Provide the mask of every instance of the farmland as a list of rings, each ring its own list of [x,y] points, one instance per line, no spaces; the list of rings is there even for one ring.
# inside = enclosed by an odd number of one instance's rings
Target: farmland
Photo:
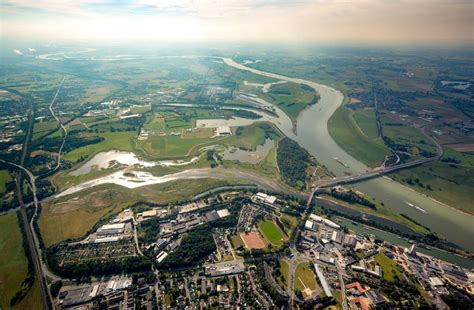
[[[0,257],[0,306],[5,309],[10,307],[10,300],[14,297],[17,292],[21,291],[22,283],[27,276],[28,270],[28,263],[22,243],[22,235],[19,226],[16,213],[8,213],[10,214],[0,216],[0,249],[3,254]],[[39,291],[37,286],[33,286],[28,292],[22,303],[15,305],[19,309],[27,305],[33,306],[39,299]]]

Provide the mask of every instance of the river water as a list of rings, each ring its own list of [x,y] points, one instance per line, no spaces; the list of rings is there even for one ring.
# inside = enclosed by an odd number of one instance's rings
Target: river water
[[[247,67],[228,58],[222,58],[225,64],[240,70],[245,70],[260,75],[277,79],[277,80],[304,84],[316,90],[320,95],[320,101],[315,105],[310,106],[298,117],[296,135],[293,129],[292,123],[288,116],[279,109],[275,109],[277,116],[272,116],[264,113],[253,111],[263,116],[259,121],[266,120],[272,122],[286,135],[295,140],[317,158],[320,163],[324,165],[337,176],[342,176],[346,173],[356,173],[368,170],[367,166],[353,158],[338,146],[328,133],[327,124],[328,120],[343,101],[343,94],[327,86],[302,79],[288,77]],[[474,236],[474,217],[446,206],[385,177],[359,182],[355,186],[358,190],[375,198],[397,212],[406,214],[439,235],[469,251],[474,253],[474,240],[470,236]],[[117,174],[110,178],[115,184],[126,183],[138,183],[142,186],[150,183],[154,184],[181,178],[189,178],[190,174],[179,173],[170,178],[164,176],[157,179],[149,175],[142,175],[142,181],[132,180],[125,181],[123,175]],[[424,214],[409,206],[406,202],[417,205],[429,212]],[[347,164],[348,169],[333,159],[337,158]],[[193,176],[208,177],[208,173],[197,173]],[[100,183],[105,183],[108,178],[102,178]],[[89,181],[86,187],[93,185]],[[250,123],[256,120],[245,120]]]
[[[337,176],[342,176],[346,173],[355,173],[367,170],[369,168],[348,154],[338,146],[329,134],[327,127],[328,120],[343,101],[343,94],[327,86],[302,79],[288,77],[259,70],[239,64],[229,58],[224,58],[224,62],[228,65],[238,69],[281,80],[308,85],[317,91],[321,98],[317,104],[310,107],[300,114],[297,121],[297,135],[292,134],[291,121],[286,117],[281,118],[275,123],[286,135],[295,140]],[[474,217],[444,205],[424,195],[414,191],[386,177],[374,179],[358,183],[355,186],[358,190],[371,196],[382,202],[387,206],[400,213],[404,213],[435,232],[439,235],[471,252],[474,252],[474,240],[470,236],[474,236]],[[428,214],[424,214],[407,205],[406,201],[417,205],[428,211]],[[343,166],[333,158],[337,158],[347,164],[349,168]]]

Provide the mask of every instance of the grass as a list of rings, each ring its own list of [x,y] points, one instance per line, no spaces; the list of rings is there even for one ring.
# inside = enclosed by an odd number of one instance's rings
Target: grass
[[[390,119],[382,115],[381,119],[384,135],[389,138],[397,144],[408,146],[410,154],[416,157],[421,150],[423,150],[436,154],[436,146],[424,135],[417,129],[409,126],[406,126],[400,123]]]
[[[401,277],[401,274],[395,262],[382,253],[378,253],[374,258],[375,262],[381,266],[383,273],[383,279],[389,282],[394,282],[395,276]]]
[[[240,236],[237,233],[236,235],[232,235],[231,240],[232,245],[234,249],[236,249],[240,247],[240,246],[244,246],[244,243]]]
[[[356,123],[359,128],[368,139],[374,140],[379,137],[378,133],[377,124],[375,116],[375,110],[372,108],[367,108],[363,109],[359,109],[354,112],[353,117]]]
[[[299,263],[295,271],[294,283],[295,291],[296,289],[302,292],[305,298],[311,296],[307,294],[305,292],[305,288],[308,288],[314,291],[317,289],[317,283],[315,277],[315,275],[311,269],[309,263]]]
[[[164,158],[183,157],[190,156],[201,146],[212,144],[220,139],[204,138],[182,138],[179,136],[150,136],[147,140],[141,143],[139,142],[140,147],[149,155],[156,157],[160,157]]]
[[[276,105],[288,115],[294,124],[295,124],[300,112],[306,108],[310,103],[316,103],[316,97],[317,95],[314,90],[299,84],[289,82],[287,83],[273,85],[268,93],[261,95],[261,97]]]
[[[459,163],[450,163],[439,161],[428,163],[424,165],[407,170],[404,170],[389,176],[394,179],[418,191],[461,211],[474,215],[474,204],[471,203],[474,201],[474,193],[471,188],[474,188],[474,155],[461,153],[445,147],[443,158],[451,158],[459,161]],[[412,185],[406,182],[409,179],[414,180],[418,179],[419,182]]]
[[[258,126],[263,123],[255,123],[251,125],[242,127],[237,135],[235,130],[232,136],[211,138],[210,129],[205,129],[201,128],[197,129],[192,132],[184,132],[182,136],[164,136],[152,135],[146,140],[137,142],[138,147],[144,150],[147,155],[160,158],[181,158],[196,155],[198,150],[206,146],[218,144],[253,150],[259,145],[264,144],[266,135],[264,130]],[[267,157],[269,163],[276,162],[275,156],[271,157]]]
[[[285,231],[288,236],[289,236],[294,229],[295,229],[298,224],[298,219],[294,216],[293,216],[285,214],[281,217],[281,220],[283,224],[285,227]]]
[[[0,193],[4,193],[6,190],[6,186],[5,188],[6,183],[10,182],[12,179],[8,171],[9,170],[0,170]]]
[[[49,203],[44,204],[38,223],[46,248],[56,243],[69,239],[82,237],[100,220],[125,208],[134,201],[138,197],[125,191],[112,189],[106,190],[100,190],[96,188],[96,192],[83,194],[84,196],[76,200],[67,200],[63,202]]]
[[[341,291],[337,290],[333,290],[332,293],[333,296],[336,300],[337,302],[337,306],[336,304],[335,309],[343,309],[341,305],[342,305],[342,295]]]
[[[279,260],[280,264],[280,268],[281,276],[276,279],[277,283],[286,291],[288,289],[289,277],[289,263],[285,260],[281,259]]]
[[[41,293],[40,289],[39,282],[35,280],[35,282],[26,295],[20,302],[13,307],[13,309],[23,309],[36,310],[40,310],[42,309],[41,304]]]
[[[0,250],[2,254],[0,257],[0,308],[5,309],[10,308],[10,300],[17,292],[21,290],[22,285],[22,281],[26,278],[28,270],[28,262],[22,244],[22,236],[16,213],[10,213],[5,215],[0,216]]]
[[[363,123],[362,121],[367,120],[370,116],[367,112],[363,114],[359,113],[358,119],[362,122],[359,124],[355,121],[353,116],[354,112],[347,108],[341,105],[335,112],[328,121],[328,129],[331,136],[339,146],[352,156],[369,166],[374,167],[380,165],[388,153],[388,149],[384,144],[382,140],[378,138],[374,139],[368,137],[374,135],[371,129],[372,125]]]
[[[70,199],[73,197],[64,197],[57,201],[45,203],[38,222],[45,245],[47,247],[70,238],[78,238],[82,237],[99,221],[115,214],[137,201],[144,200],[154,203],[166,204],[182,200],[189,200],[197,194],[216,187],[235,184],[239,185],[248,183],[249,182],[232,181],[212,179],[194,179],[192,180],[183,180],[148,186],[132,189],[128,189],[120,186],[108,184],[97,186],[73,195],[76,199]]]
[[[269,220],[266,220],[259,223],[259,227],[262,233],[272,245],[277,246],[281,246],[287,238],[285,236],[284,232],[282,232],[280,228],[273,222]]]
[[[426,234],[430,232],[426,228],[419,225],[403,217],[398,213],[394,212],[391,208],[382,206],[380,202],[376,201],[371,197],[365,195],[365,198],[374,203],[377,209],[375,210],[363,205],[351,203],[346,202],[327,195],[322,193],[321,198],[333,201],[342,206],[360,211],[366,214],[370,214],[390,220],[407,226],[417,232],[422,234]]]
[[[130,132],[119,132],[99,133],[98,136],[105,138],[102,142],[95,144],[83,146],[73,150],[64,155],[64,159],[71,161],[76,161],[80,158],[89,156],[90,157],[100,152],[115,149],[123,151],[133,151],[132,139],[136,134],[136,132],[132,131]]]

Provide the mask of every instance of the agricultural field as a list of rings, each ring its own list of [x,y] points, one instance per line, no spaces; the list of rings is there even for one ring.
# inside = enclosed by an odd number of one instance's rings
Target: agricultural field
[[[21,289],[22,283],[27,276],[28,270],[28,261],[24,249],[22,245],[23,239],[16,213],[11,213],[0,216],[0,250],[3,254],[0,257],[0,307],[6,309],[10,308],[10,301]],[[33,286],[29,291],[25,298],[24,303],[17,304],[16,308],[20,309],[22,305],[30,304],[26,299],[29,299],[28,295],[33,294],[37,291],[39,292],[38,287]],[[34,300],[38,302],[39,298]]]
[[[31,139],[35,140],[39,138],[40,137],[44,136],[55,129],[59,128],[59,123],[53,119],[49,120],[45,120],[40,122],[36,122],[34,126],[33,138]]]
[[[285,234],[274,222],[269,220],[261,221],[258,225],[260,230],[265,238],[274,246],[278,247],[284,244],[284,242],[288,239]]]
[[[328,129],[331,136],[339,146],[352,156],[366,164],[372,167],[376,167],[382,163],[388,153],[388,149],[384,144],[382,140],[375,136],[374,131],[375,115],[358,111],[354,120],[354,111],[341,105],[332,116],[328,123]]]
[[[308,298],[314,294],[317,294],[320,290],[316,281],[316,276],[312,270],[309,263],[299,263],[296,268],[294,278],[295,284],[294,282],[295,292],[301,292],[304,298]]]

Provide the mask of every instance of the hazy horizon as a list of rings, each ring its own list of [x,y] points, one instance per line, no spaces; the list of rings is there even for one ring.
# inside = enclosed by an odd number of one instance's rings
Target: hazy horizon
[[[140,41],[215,42],[245,42],[311,44],[434,45],[452,46],[461,45],[471,45],[473,41],[473,1],[421,0],[408,1],[364,0],[352,2],[336,0],[298,1],[280,0],[226,0],[222,1],[202,0],[151,1],[147,0],[125,1],[91,0],[70,1],[52,0],[41,1],[27,0],[3,0],[1,10],[3,39],[11,38],[29,40],[85,40],[105,43],[110,42]]]

